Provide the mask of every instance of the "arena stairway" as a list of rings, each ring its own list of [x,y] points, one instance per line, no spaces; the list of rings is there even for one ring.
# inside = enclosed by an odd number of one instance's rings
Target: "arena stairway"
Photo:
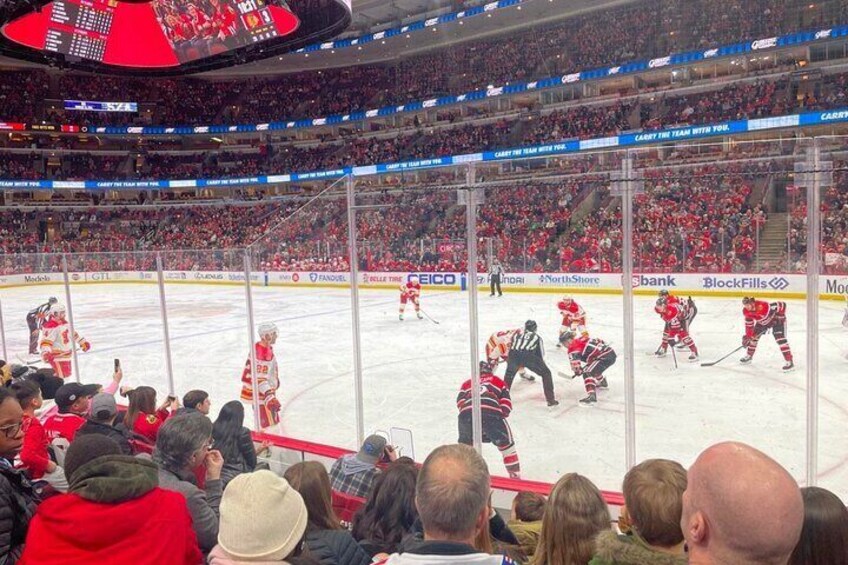
[[[772,213],[769,216],[760,235],[759,246],[757,254],[757,264],[762,266],[767,263],[776,269],[780,270],[781,259],[787,248],[787,237],[788,213]]]

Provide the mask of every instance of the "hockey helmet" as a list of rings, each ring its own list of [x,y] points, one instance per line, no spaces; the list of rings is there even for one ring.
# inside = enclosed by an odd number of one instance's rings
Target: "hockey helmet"
[[[408,281],[411,282],[418,282],[419,278],[418,275],[414,274],[410,274],[408,277]]]
[[[56,302],[50,306],[49,313],[52,318],[54,316],[59,317],[64,317],[66,313],[66,309],[64,305],[60,303]]]
[[[527,320],[525,323],[524,327],[525,331],[536,332],[537,328],[537,323],[533,320]]]
[[[479,361],[479,370],[480,374],[487,374],[491,373],[494,369],[493,365],[490,361],[486,360]]]
[[[666,299],[661,297],[656,301],[655,308],[655,312],[662,314],[666,309],[667,303]]]
[[[659,296],[663,298],[668,297],[669,293],[668,290],[664,289],[663,289],[658,292]]]
[[[743,302],[743,306],[752,306],[756,303],[754,297],[747,296],[749,297],[744,297],[742,301]]]
[[[278,327],[273,323],[267,322],[259,325],[258,328],[258,333],[260,337],[262,337],[271,334],[278,334]]]
[[[573,298],[570,296],[567,295],[562,297],[562,301],[566,304],[571,304],[569,303],[573,302]]]
[[[50,297],[48,300],[48,304],[52,305],[57,303],[58,301],[59,300],[55,297]]]
[[[564,332],[560,334],[559,339],[560,343],[567,346],[576,336],[576,332],[570,330]]]

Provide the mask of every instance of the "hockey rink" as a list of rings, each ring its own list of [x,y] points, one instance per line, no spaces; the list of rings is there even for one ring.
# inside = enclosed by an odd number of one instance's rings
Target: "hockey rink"
[[[678,370],[670,355],[659,360],[650,355],[660,343],[662,321],[653,311],[654,297],[642,296],[635,299],[636,435],[637,460],[664,456],[689,465],[705,446],[723,440],[740,440],[766,450],[804,483],[806,423],[806,321],[803,301],[788,301],[788,339],[795,357],[796,370],[783,374],[783,360],[771,335],[763,336],[752,365],[739,365],[742,350],[713,368],[687,363],[688,352],[677,352]],[[617,363],[608,371],[609,391],[601,391],[596,407],[580,407],[577,401],[585,395],[581,379],[568,380],[557,376],[557,371],[570,372],[565,352],[555,347],[560,318],[556,306],[559,294],[506,293],[501,299],[479,294],[480,352],[491,332],[521,327],[528,318],[538,322],[561,405],[547,409],[540,382],[515,381],[512,391],[514,410],[510,420],[525,480],[555,481],[564,472],[582,472],[604,489],[620,490],[625,469],[622,297],[575,294],[576,300],[586,309],[591,335],[607,341],[619,354]],[[417,319],[409,308],[404,322],[397,320],[397,291],[365,289],[360,292],[366,433],[395,427],[411,429],[419,462],[436,445],[457,440],[455,395],[470,371],[468,293],[424,291],[421,305],[439,324]],[[350,294],[344,289],[257,287],[252,290],[256,323],[273,320],[281,331],[275,348],[281,371],[280,401],[283,405],[281,433],[290,437],[356,449]],[[249,345],[244,287],[170,284],[165,287],[176,395],[198,387],[211,393],[214,416],[224,402],[239,398],[241,376]],[[83,381],[105,383],[111,378],[113,359],[120,358],[127,386],[154,385],[161,401],[167,393],[165,351],[157,286],[142,284],[72,285],[72,307],[76,330],[93,344],[90,352],[78,355]],[[823,301],[820,306],[819,484],[848,497],[848,427],[847,330],[841,326],[844,303]],[[697,298],[699,313],[691,331],[704,361],[713,361],[740,345],[743,328],[740,298]],[[2,306],[10,361],[26,356],[26,312],[53,295],[65,302],[63,287],[48,285],[2,290]],[[497,448],[487,444],[483,451],[493,473],[506,476]],[[246,425],[252,426],[251,409],[247,410]]]

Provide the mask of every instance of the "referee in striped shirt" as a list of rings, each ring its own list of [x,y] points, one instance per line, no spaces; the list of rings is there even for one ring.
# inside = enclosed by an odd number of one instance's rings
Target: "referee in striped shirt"
[[[501,279],[504,273],[504,269],[498,259],[494,259],[490,271],[490,278],[491,292],[490,297],[494,297],[496,288],[499,297],[503,295],[501,287]]]

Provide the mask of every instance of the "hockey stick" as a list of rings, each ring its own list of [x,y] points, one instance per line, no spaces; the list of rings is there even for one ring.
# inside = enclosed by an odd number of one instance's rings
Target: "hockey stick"
[[[572,380],[578,375],[570,375],[564,372],[558,370],[557,374],[559,377],[570,380]]]
[[[671,351],[674,364],[674,370],[678,369],[678,364],[676,356],[676,352],[675,343],[669,343]]]
[[[714,362],[702,363],[701,364],[702,367],[706,367],[713,366],[717,364],[726,359],[740,350],[746,347],[746,345],[741,345],[726,355],[715,361]]]
[[[419,308],[419,311],[430,321],[437,325],[441,323],[431,317],[428,313],[421,308]]]

